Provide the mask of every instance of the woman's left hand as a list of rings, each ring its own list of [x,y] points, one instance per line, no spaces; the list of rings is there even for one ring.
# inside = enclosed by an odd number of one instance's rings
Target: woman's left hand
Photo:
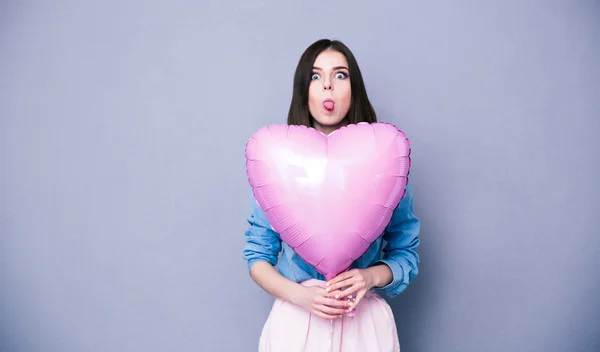
[[[328,281],[326,285],[326,291],[329,292],[340,290],[342,291],[334,297],[337,299],[342,299],[353,294],[356,294],[353,304],[346,310],[349,312],[356,308],[361,300],[369,290],[375,286],[375,278],[372,270],[366,269],[353,269],[343,273]]]

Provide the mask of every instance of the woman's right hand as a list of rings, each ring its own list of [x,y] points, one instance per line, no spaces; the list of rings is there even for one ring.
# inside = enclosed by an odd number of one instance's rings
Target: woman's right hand
[[[351,302],[345,299],[336,299],[335,294],[341,294],[341,290],[337,290],[327,293],[325,288],[317,286],[305,286],[284,277],[269,263],[265,261],[259,261],[251,267],[250,274],[254,281],[267,292],[273,296],[301,307],[314,314],[324,319],[332,320],[340,317],[347,312]]]
[[[347,312],[352,303],[345,299],[336,299],[335,295],[341,292],[338,290],[328,293],[324,288],[317,286],[308,286],[310,287],[301,286],[303,291],[298,300],[297,304],[311,313],[328,320],[333,320],[339,318]]]

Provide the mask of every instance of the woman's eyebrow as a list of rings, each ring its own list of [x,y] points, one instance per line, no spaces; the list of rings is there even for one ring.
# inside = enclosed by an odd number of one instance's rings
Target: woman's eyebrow
[[[343,66],[337,66],[332,68],[334,69],[332,70],[338,70],[342,69],[350,71],[349,70],[347,67]],[[322,71],[324,70],[318,67],[314,66],[313,65],[313,69],[316,70]]]

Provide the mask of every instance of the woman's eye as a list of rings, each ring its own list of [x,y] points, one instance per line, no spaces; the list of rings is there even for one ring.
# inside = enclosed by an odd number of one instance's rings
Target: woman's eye
[[[320,78],[320,75],[317,73],[313,73],[311,77],[311,80],[316,80]]]
[[[345,79],[347,77],[346,73],[342,72],[339,72],[335,74],[335,77],[339,79]]]

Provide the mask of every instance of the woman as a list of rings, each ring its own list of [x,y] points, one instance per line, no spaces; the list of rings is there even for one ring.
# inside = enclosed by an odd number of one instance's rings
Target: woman
[[[259,351],[289,352],[300,351],[400,351],[393,314],[388,304],[371,289],[379,288],[390,297],[400,294],[418,273],[419,257],[416,251],[419,244],[420,221],[413,213],[413,199],[412,186],[409,182],[406,194],[395,211],[383,236],[371,245],[368,251],[352,265],[351,269],[326,283],[323,276],[296,254],[271,228],[265,215],[252,199],[252,213],[248,219],[250,225],[245,233],[246,241],[244,255],[252,279],[276,299],[259,341]],[[307,48],[300,59],[294,77],[293,94],[288,117],[288,124],[310,126],[326,135],[343,126],[363,122],[377,122],[376,115],[369,101],[359,67],[351,51],[340,41],[319,40]],[[355,308],[355,316],[346,315]],[[279,267],[275,269],[280,254]]]

